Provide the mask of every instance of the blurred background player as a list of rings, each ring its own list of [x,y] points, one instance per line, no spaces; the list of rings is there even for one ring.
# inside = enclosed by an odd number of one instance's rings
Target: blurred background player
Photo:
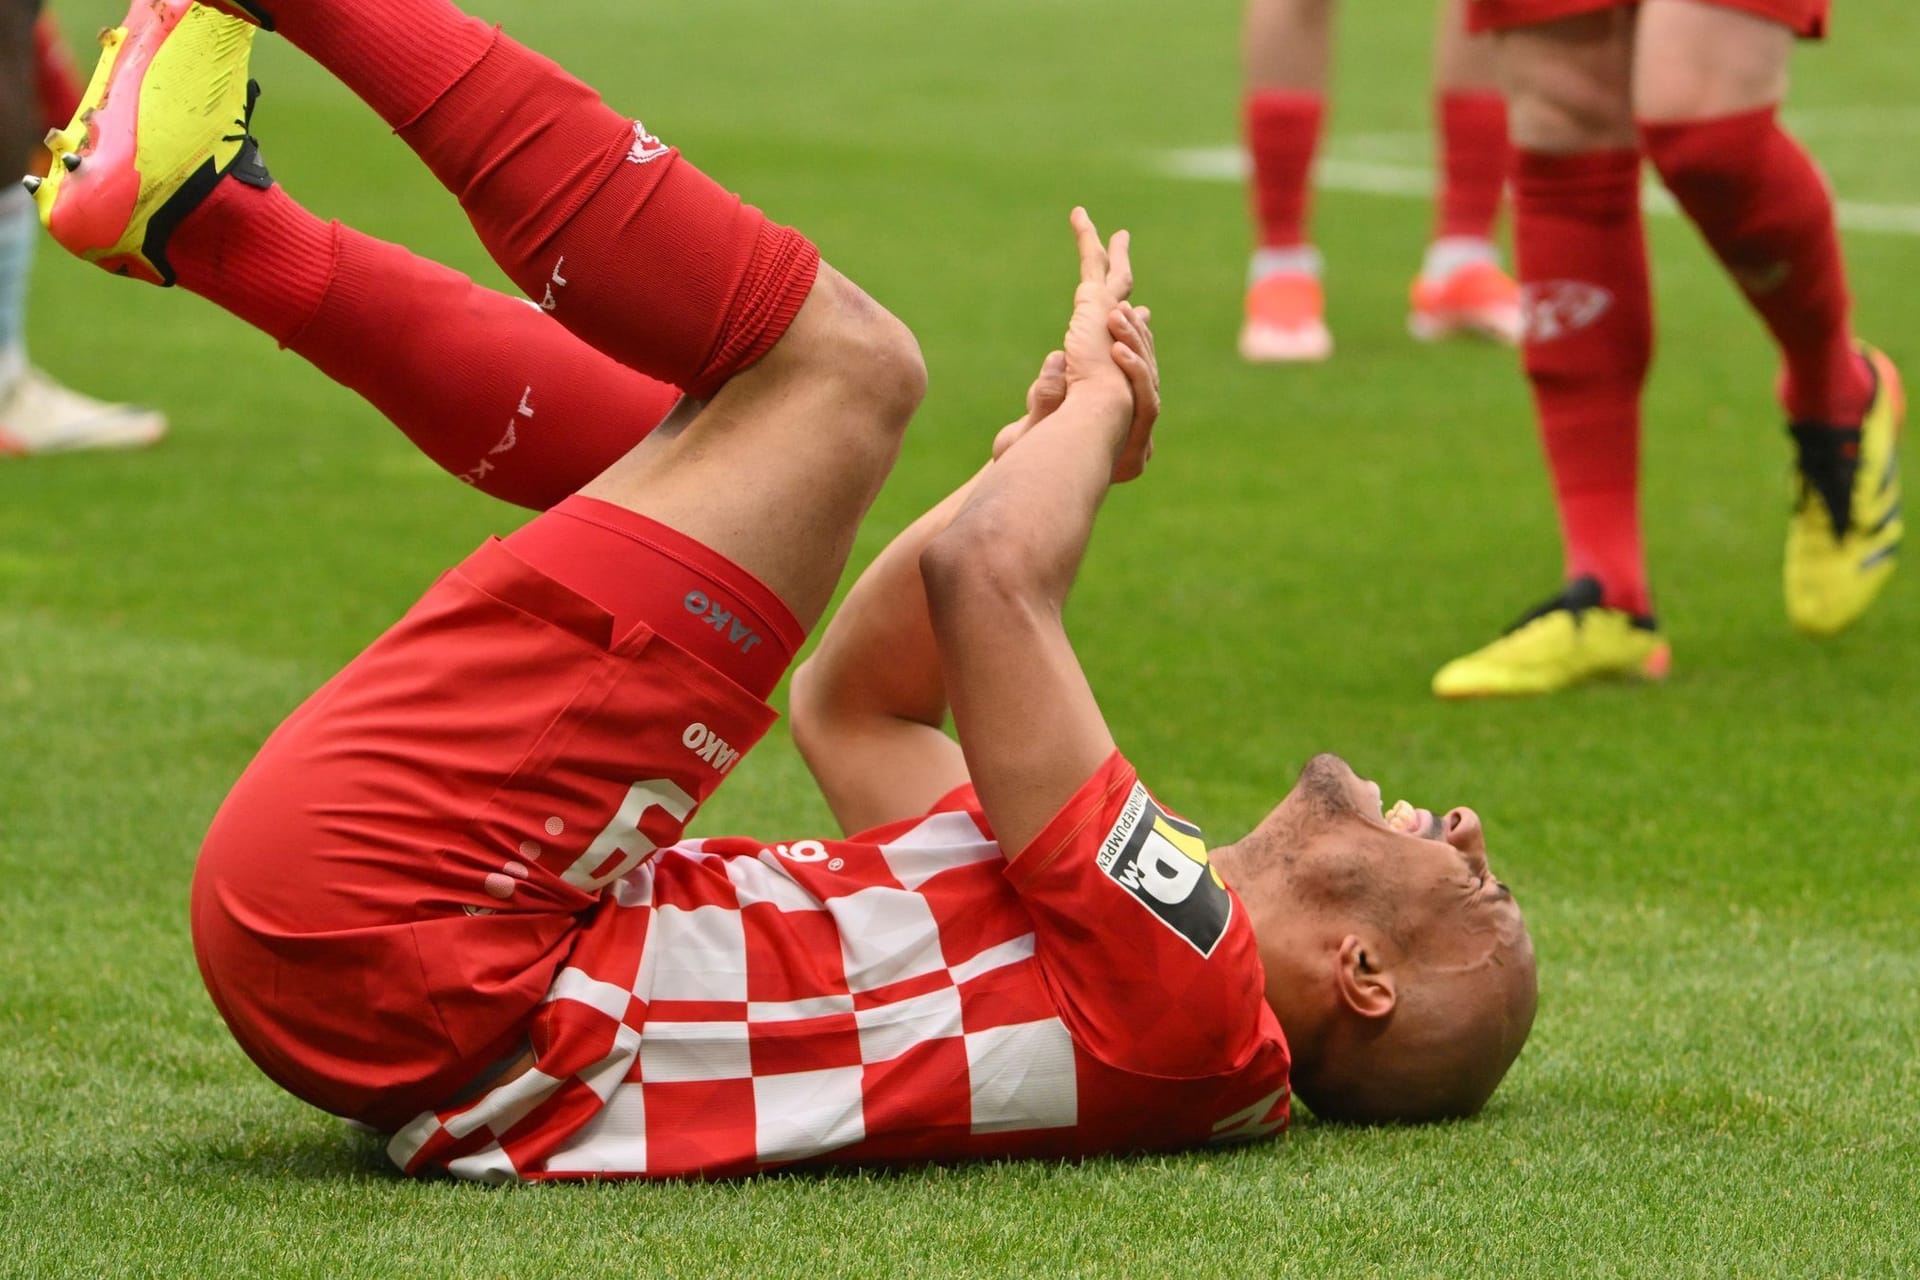
[[[1445,666],[1432,682],[1441,697],[1544,693],[1598,677],[1660,678],[1671,663],[1668,641],[1656,626],[1641,540],[1637,494],[1641,396],[1652,348],[1651,302],[1640,197],[1641,158],[1648,159],[1769,330],[1783,357],[1779,391],[1797,453],[1798,495],[1789,523],[1783,571],[1789,621],[1807,635],[1834,635],[1860,617],[1891,576],[1901,535],[1897,445],[1904,408],[1898,375],[1886,357],[1855,340],[1830,188],[1811,159],[1777,121],[1795,39],[1824,35],[1828,0],[1493,0],[1472,0],[1472,24],[1493,32],[1513,124],[1517,258],[1527,315],[1524,353],[1565,541],[1566,587],[1490,645]]]
[[[157,441],[167,428],[164,417],[151,409],[99,401],[64,387],[28,363],[25,328],[29,272],[39,233],[32,201],[11,182],[0,193],[0,457],[75,449],[136,447]],[[40,0],[0,0],[0,159],[20,172],[43,172],[48,153],[37,144],[49,128],[70,118],[81,97],[81,83],[48,15],[39,14]]]
[[[1332,52],[1333,0],[1249,0],[1245,16],[1245,140],[1250,154],[1257,243],[1250,265],[1240,352],[1249,361],[1290,362],[1326,359],[1334,345],[1324,320],[1321,258],[1308,235],[1309,184],[1322,131]],[[1519,331],[1518,288],[1502,268],[1492,236],[1500,205],[1508,155],[1506,109],[1496,86],[1490,39],[1468,36],[1463,0],[1441,0],[1434,54],[1435,111],[1440,174],[1433,239],[1411,290],[1409,328],[1422,341],[1468,332],[1512,344]]]

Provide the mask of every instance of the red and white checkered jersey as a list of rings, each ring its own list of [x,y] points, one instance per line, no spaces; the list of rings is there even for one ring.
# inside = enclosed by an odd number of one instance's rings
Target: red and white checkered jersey
[[[1288,1120],[1288,1047],[1264,997],[1264,977],[1244,908],[1213,872],[1197,830],[1161,808],[1116,751],[1025,851],[1008,864],[970,788],[955,792],[928,814],[844,840],[693,839],[668,848],[612,886],[530,1027],[534,1065],[465,1104],[423,1114],[392,1138],[389,1154],[410,1173],[438,1166],[477,1180],[739,1175],[795,1162],[871,1163],[1017,1155],[1062,1157],[1248,1139],[1280,1131]]]

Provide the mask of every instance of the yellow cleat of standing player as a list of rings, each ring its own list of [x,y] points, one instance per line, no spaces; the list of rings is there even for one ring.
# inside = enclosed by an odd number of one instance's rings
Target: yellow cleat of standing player
[[[1903,533],[1898,450],[1906,407],[1898,371],[1882,352],[1863,347],[1875,379],[1874,398],[1858,432],[1838,432],[1818,424],[1796,424],[1790,428],[1797,444],[1796,503],[1788,524],[1783,579],[1786,610],[1793,627],[1806,634],[1825,637],[1840,633],[1865,613],[1893,574]]]
[[[1541,695],[1585,683],[1607,680],[1661,680],[1667,675],[1671,661],[1670,645],[1651,619],[1601,605],[1601,585],[1590,577],[1571,582],[1561,594],[1530,612],[1493,643],[1446,664],[1433,678],[1432,690],[1440,698],[1469,698]]]

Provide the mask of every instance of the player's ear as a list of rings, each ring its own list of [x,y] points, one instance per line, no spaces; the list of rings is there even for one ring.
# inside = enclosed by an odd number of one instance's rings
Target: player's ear
[[[1397,999],[1393,976],[1381,961],[1378,949],[1357,935],[1346,935],[1338,948],[1335,978],[1338,998],[1344,1008],[1365,1019],[1383,1018],[1393,1011]]]

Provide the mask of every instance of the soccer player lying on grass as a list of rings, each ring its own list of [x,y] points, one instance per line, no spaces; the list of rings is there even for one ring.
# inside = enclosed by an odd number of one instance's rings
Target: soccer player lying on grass
[[[374,104],[460,198],[489,249],[544,310],[306,214],[268,177],[243,123],[251,26],[180,0],[137,0],[38,200],[57,238],[104,266],[186,286],[254,322],[375,402],[431,454],[484,490],[550,510],[471,556],[273,734],[214,820],[195,876],[191,913],[202,976],[236,1038],[266,1073],[305,1100],[388,1132],[399,1165],[485,1179],[738,1174],[787,1164],[1127,1151],[1253,1137],[1285,1123],[1291,1084],[1326,1113],[1373,1120],[1470,1114],[1519,1052],[1534,1009],[1532,950],[1515,904],[1488,871],[1477,817],[1395,808],[1333,757],[1320,757],[1252,836],[1216,852],[1150,796],[1114,747],[1059,621],[1104,490],[1144,466],[1159,395],[1147,314],[1131,307],[1125,236],[1107,246],[1076,212],[1081,277],[1069,330],[984,472],[901,535],[859,582],[793,691],[796,733],[834,811],[859,834],[844,840],[683,839],[685,825],[774,717],[764,701],[822,609],[923,386],[913,339],[792,232],[769,223],[554,66],[439,0],[342,0],[275,11],[279,30]],[[937,729],[950,698],[961,743]]]

